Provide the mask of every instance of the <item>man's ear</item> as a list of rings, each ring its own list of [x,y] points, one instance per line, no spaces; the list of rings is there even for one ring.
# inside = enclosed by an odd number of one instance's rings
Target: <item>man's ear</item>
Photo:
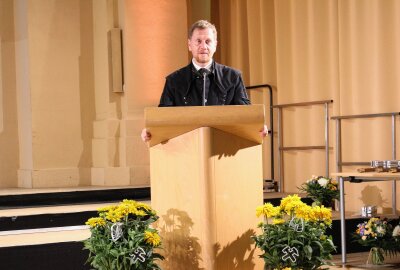
[[[190,39],[188,39],[188,50],[191,51],[190,44]]]

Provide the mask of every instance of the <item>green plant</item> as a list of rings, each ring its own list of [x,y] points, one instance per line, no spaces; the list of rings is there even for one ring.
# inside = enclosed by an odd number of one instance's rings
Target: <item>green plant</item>
[[[383,218],[378,218],[374,217],[366,221],[357,225],[357,229],[353,237],[355,241],[364,246],[370,247],[371,251],[369,260],[374,264],[383,264],[384,258],[383,253],[393,256],[400,252],[400,227],[398,224],[394,229],[392,224],[387,219]]]
[[[264,216],[264,222],[260,223],[261,234],[253,237],[257,246],[263,251],[262,257],[265,263],[265,269],[285,269],[285,268],[306,270],[311,269],[316,269],[323,265],[330,265],[331,254],[335,249],[331,236],[325,234],[327,228],[331,226],[331,209],[320,206],[311,206],[304,204],[297,195],[284,197],[279,206],[274,207],[271,203],[267,203],[257,208],[256,211],[257,216]]]
[[[91,237],[84,241],[84,249],[89,250],[89,257],[87,261],[95,268],[101,270],[126,270],[131,269],[140,270],[161,269],[155,262],[164,258],[153,250],[161,245],[161,240],[156,229],[151,228],[151,224],[156,221],[158,217],[153,209],[146,204],[130,200],[124,200],[119,204],[98,209],[98,217],[91,218],[85,223],[90,226]]]
[[[330,207],[334,199],[338,200],[340,199],[340,195],[337,181],[333,180],[330,178],[319,176],[311,176],[313,177],[305,182],[307,183],[302,184],[299,190],[306,192],[308,197],[312,198],[316,205],[323,205],[327,207]]]

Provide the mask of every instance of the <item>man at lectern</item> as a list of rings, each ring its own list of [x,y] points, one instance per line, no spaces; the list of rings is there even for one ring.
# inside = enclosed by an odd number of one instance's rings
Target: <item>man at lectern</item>
[[[189,106],[212,105],[243,105],[250,104],[240,72],[234,69],[215,62],[213,58],[217,45],[217,31],[214,25],[205,20],[201,20],[194,23],[188,31],[188,48],[192,55],[192,60],[190,64],[174,72],[166,77],[166,81],[159,105],[160,107],[167,106]]]
[[[221,105],[245,105],[250,104],[244,84],[240,72],[232,68],[215,62],[213,58],[217,45],[217,31],[215,26],[206,20],[199,20],[192,25],[188,32],[188,48],[193,57],[191,63],[167,76],[163,92],[161,96],[159,105],[160,107],[171,106],[198,106]],[[147,129],[143,129],[141,136],[144,142],[151,140],[151,134]],[[269,132],[266,126],[260,131],[262,136],[266,136]]]

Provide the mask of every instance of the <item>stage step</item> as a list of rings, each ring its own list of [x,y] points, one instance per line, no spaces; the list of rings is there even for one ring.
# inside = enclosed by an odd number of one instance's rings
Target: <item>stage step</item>
[[[88,219],[97,215],[97,209],[114,204],[116,204],[121,201],[111,201],[107,203],[88,204],[57,206],[53,206],[29,208],[16,208],[0,210],[0,232],[3,231],[20,230],[55,227],[83,225]],[[151,203],[147,200],[139,200],[145,203]]]
[[[97,209],[106,206],[116,204],[125,199],[131,199],[150,204],[150,187],[137,188],[129,187],[105,188],[87,187],[88,188],[45,189],[35,190],[21,189],[1,190],[0,195],[0,253],[1,269],[10,270],[26,269],[55,270],[67,270],[92,269],[85,263],[88,257],[88,251],[83,249],[82,241],[90,236],[89,228],[85,224],[88,218],[97,216]]]
[[[90,218],[97,214],[97,209],[108,205],[117,203],[125,199],[150,202],[150,187],[127,187],[114,187],[110,188],[104,187],[90,187],[47,189],[14,189],[2,190],[0,194],[0,231],[17,230],[56,227],[82,225]]]
[[[97,215],[98,208],[118,203],[124,198],[138,200],[150,204],[150,188],[119,187],[107,189],[102,188],[58,189],[54,190],[48,189],[35,192],[27,190],[8,190],[7,195],[3,189],[0,193],[0,253],[1,269],[9,270],[28,269],[54,269],[61,270],[66,269],[77,270],[81,269],[85,270],[91,267],[85,263],[89,253],[83,249],[82,241],[90,236],[89,228],[83,224],[87,219]],[[347,250],[350,256],[353,252],[367,251],[367,249],[353,243],[350,238],[350,233],[354,231],[357,224],[365,220],[359,216],[354,216],[347,212],[346,226],[348,233]],[[332,235],[337,249],[336,257],[340,256],[340,227],[339,212],[333,211],[333,227],[328,233]],[[264,202],[271,202],[275,205],[279,204],[281,198],[290,194],[274,193],[269,193],[264,196]],[[312,203],[307,197],[302,199],[307,203]]]
[[[125,187],[85,187],[69,188],[47,189],[3,189],[0,193],[0,209],[43,206],[54,205],[66,205],[75,204],[96,203],[114,201],[119,201],[123,199],[148,200],[150,199],[150,187],[135,187],[127,186]]]
[[[89,227],[85,225],[80,225],[76,226],[69,226],[57,227],[34,229],[20,230],[6,231],[0,232],[0,248],[20,246],[38,245],[63,242],[67,242],[82,241],[90,237]]]

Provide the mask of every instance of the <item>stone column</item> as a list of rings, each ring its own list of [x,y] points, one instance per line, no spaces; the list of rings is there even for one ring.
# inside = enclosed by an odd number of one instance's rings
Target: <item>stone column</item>
[[[123,11],[123,22],[121,26],[123,30],[125,94],[122,114],[124,119],[121,128],[121,132],[126,139],[126,150],[123,154],[123,159],[130,168],[130,185],[150,185],[148,147],[140,140],[140,132],[144,125],[144,108],[148,106],[157,106],[164,84],[166,76],[179,68],[188,64],[187,34],[187,5],[185,0],[173,1],[159,1],[155,4],[146,0],[125,0]]]
[[[85,45],[80,37],[90,35],[90,30],[86,33],[81,33],[87,29],[81,27],[81,14],[86,12],[85,7],[77,0],[58,0],[36,1],[17,0],[14,2],[16,61],[16,77],[20,166],[18,172],[18,187],[59,187],[83,185],[88,184],[90,163],[88,152],[88,139],[92,129],[87,127],[87,116],[91,114],[91,106],[88,102],[91,92],[90,82],[94,79],[90,76],[90,66],[83,62],[89,59],[84,57]]]

